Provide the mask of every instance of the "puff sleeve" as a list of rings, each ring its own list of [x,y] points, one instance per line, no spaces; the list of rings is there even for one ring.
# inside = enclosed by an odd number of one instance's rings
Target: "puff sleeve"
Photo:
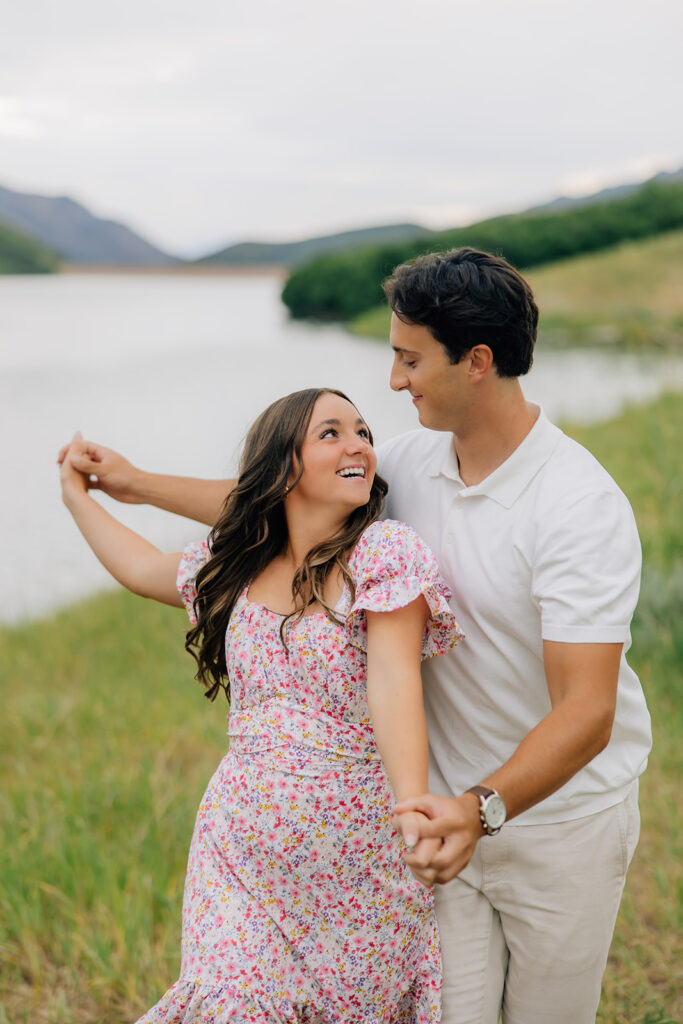
[[[193,605],[196,595],[195,578],[200,569],[206,562],[211,554],[206,540],[190,543],[183,551],[177,574],[176,585],[192,625],[196,625],[196,618]]]
[[[352,645],[366,651],[367,647],[367,630],[366,611],[388,612],[408,605],[422,595],[426,598],[430,613],[423,636],[422,655],[423,659],[444,653],[464,636],[448,603],[451,593],[441,578],[435,556],[430,549],[411,527],[393,520],[385,520],[372,524],[362,535],[351,558],[349,565],[356,587],[355,599],[346,618],[346,625]]]

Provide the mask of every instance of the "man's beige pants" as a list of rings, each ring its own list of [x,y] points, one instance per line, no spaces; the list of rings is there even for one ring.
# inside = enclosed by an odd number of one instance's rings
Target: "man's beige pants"
[[[497,1024],[500,1014],[504,1024],[593,1024],[599,1002],[601,984],[626,875],[640,832],[637,782],[624,801],[601,812],[572,821],[548,825],[504,826],[500,834],[480,840],[470,864],[453,882],[436,887],[436,904],[443,960],[442,1024]]]

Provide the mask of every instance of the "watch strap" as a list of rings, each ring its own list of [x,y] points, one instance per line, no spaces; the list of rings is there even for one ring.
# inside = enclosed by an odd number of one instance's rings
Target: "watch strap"
[[[487,799],[492,796],[500,796],[494,789],[480,785],[476,785],[466,790],[479,798],[479,815],[485,834],[490,836],[497,835],[501,829],[500,827],[493,829],[487,821],[484,812],[484,804]]]
[[[492,795],[498,795],[494,789],[480,785],[472,786],[465,792],[470,792],[483,799],[485,799]]]

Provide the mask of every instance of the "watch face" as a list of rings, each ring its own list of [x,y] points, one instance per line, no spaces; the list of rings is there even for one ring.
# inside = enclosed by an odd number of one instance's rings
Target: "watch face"
[[[493,829],[498,829],[502,826],[506,819],[506,808],[503,800],[499,795],[495,794],[487,798],[484,809],[484,816],[489,827]]]

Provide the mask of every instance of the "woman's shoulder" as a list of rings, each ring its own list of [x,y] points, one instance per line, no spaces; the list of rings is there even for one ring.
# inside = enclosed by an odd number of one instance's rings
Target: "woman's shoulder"
[[[371,523],[362,533],[349,561],[350,568],[354,569],[387,563],[394,565],[407,559],[411,560],[417,557],[431,556],[431,552],[413,528],[404,522],[391,519],[383,519]]]
[[[363,650],[367,650],[367,612],[390,612],[407,606],[422,595],[425,599],[430,612],[423,640],[423,657],[428,657],[445,652],[462,636],[449,605],[450,591],[441,578],[435,556],[413,528],[403,522],[389,519],[372,523],[361,535],[349,564],[356,587],[354,600],[346,619],[346,626],[350,633],[351,644]]]
[[[199,571],[209,558],[211,553],[207,539],[189,543],[183,550],[178,568],[176,583],[177,589],[187,610],[192,624],[196,625],[196,618],[194,610],[194,602],[197,594],[195,580]]]
[[[178,572],[178,577],[179,585],[188,581],[193,580],[199,570],[206,562],[211,554],[207,539],[194,541],[185,546],[181,556]]]
[[[421,540],[413,528],[403,521],[387,518],[374,521],[364,530],[357,544],[370,544],[400,542],[404,541]]]

